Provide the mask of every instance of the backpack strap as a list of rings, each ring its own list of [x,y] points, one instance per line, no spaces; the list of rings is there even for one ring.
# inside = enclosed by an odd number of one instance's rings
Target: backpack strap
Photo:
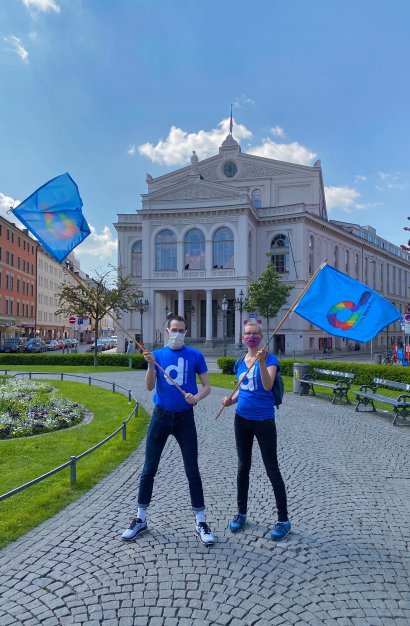
[[[246,355],[247,354],[244,354],[235,361],[234,368],[234,373],[236,373],[239,367],[244,360]]]

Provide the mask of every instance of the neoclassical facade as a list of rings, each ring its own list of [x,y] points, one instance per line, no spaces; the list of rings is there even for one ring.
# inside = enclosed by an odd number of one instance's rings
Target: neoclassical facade
[[[267,262],[272,262],[284,280],[294,286],[289,302],[270,323],[270,331],[274,328],[292,304],[322,260],[326,258],[331,265],[369,285],[390,300],[404,313],[410,284],[410,255],[378,236],[373,227],[328,220],[320,160],[311,166],[287,163],[243,153],[232,136],[228,135],[216,155],[201,161],[193,154],[191,165],[156,178],[147,175],[148,192],[142,195],[142,207],[132,214],[119,214],[115,225],[119,240],[118,264],[124,274],[133,276],[148,303],[144,310],[124,314],[121,323],[134,335],[142,335],[147,346],[161,344],[167,311],[177,312],[187,319],[192,341],[210,345],[224,341],[238,344],[241,312],[235,306],[235,301],[246,295],[251,282],[257,279]],[[275,337],[273,348],[276,352],[302,354],[320,350],[325,345],[342,349],[349,347],[344,340],[331,337],[293,313]],[[374,348],[384,348],[401,335],[401,328],[398,322],[374,339]],[[228,311],[224,314],[222,304],[224,295],[228,301]],[[119,343],[125,339],[118,329]]]

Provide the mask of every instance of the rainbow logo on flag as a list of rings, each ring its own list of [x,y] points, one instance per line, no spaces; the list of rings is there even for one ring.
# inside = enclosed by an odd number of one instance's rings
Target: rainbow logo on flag
[[[75,247],[79,245],[90,233],[90,228],[82,213],[83,204],[76,184],[69,174],[65,173],[50,180],[32,194],[17,207],[13,210],[14,214],[41,243],[56,261],[61,263]]]

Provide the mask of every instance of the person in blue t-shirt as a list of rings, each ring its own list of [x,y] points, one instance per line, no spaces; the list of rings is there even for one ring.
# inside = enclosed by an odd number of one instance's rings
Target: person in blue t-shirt
[[[240,385],[232,397],[225,396],[222,401],[223,407],[237,403],[235,418],[235,435],[238,458],[237,489],[238,512],[228,526],[233,533],[243,529],[246,523],[253,440],[257,439],[266,471],[273,488],[278,514],[278,521],[272,530],[271,537],[276,541],[282,539],[289,533],[291,526],[288,518],[286,488],[279,467],[277,455],[277,438],[275,420],[274,398],[272,388],[276,373],[280,367],[276,357],[259,348],[262,338],[262,332],[260,324],[256,322],[245,322],[243,340],[249,350],[244,358],[236,363],[235,372]],[[254,364],[246,376],[246,371]]]
[[[147,433],[145,461],[139,485],[137,517],[133,519],[129,528],[121,535],[126,542],[135,539],[137,535],[147,530],[147,509],[151,501],[154,479],[157,472],[162,452],[169,436],[174,436],[179,444],[189,485],[192,508],[196,516],[194,532],[204,545],[213,545],[214,538],[206,520],[202,483],[198,465],[198,443],[193,408],[199,401],[208,396],[211,391],[206,363],[202,353],[195,349],[184,345],[186,330],[186,323],[183,317],[175,315],[168,320],[166,330],[169,340],[167,346],[152,353],[146,349],[143,354],[148,366],[145,382],[147,389],[151,391],[155,388],[154,401],[154,409]],[[201,380],[202,388],[198,390],[196,379],[197,374]],[[168,377],[174,380],[183,392],[178,389]],[[167,378],[155,362],[168,374]]]

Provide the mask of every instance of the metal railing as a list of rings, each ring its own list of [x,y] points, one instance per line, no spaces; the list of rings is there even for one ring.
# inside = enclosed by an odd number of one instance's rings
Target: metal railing
[[[87,379],[90,387],[93,382],[102,383],[111,387],[114,394],[118,392],[128,396],[128,401],[135,400],[135,406],[127,418],[123,421],[119,427],[104,439],[85,451],[78,455],[70,456],[70,460],[42,475],[4,494],[0,495],[0,501],[4,500],[38,483],[70,466],[70,481],[71,485],[76,484],[77,474],[77,461],[90,454],[110,440],[121,431],[122,433],[122,440],[126,440],[127,430],[127,424],[133,416],[138,414],[138,402],[130,390],[118,384],[103,380],[77,374],[63,373],[37,372],[13,372],[12,377],[16,378],[19,376],[27,376],[30,380],[35,376],[59,377],[62,382],[66,377]],[[9,370],[1,370],[6,376]]]

